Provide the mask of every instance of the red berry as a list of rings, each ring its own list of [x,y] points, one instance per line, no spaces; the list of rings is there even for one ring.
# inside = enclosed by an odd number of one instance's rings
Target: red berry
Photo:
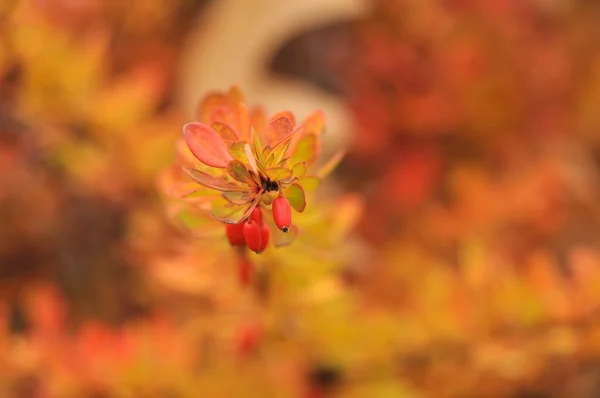
[[[273,201],[272,208],[273,213],[274,221],[278,228],[284,232],[288,232],[291,224],[291,207],[289,201],[285,198],[280,196]]]
[[[261,226],[260,224],[261,243],[261,247],[260,252],[264,251],[269,243],[270,231],[267,225],[268,224],[262,224]]]
[[[259,326],[255,324],[248,324],[240,327],[237,332],[236,340],[237,350],[240,356],[247,356],[255,352],[259,345],[262,336],[260,335],[262,334]]]
[[[244,234],[244,224],[240,223],[241,224],[226,224],[226,232],[229,242],[233,246],[243,246],[246,244]]]
[[[255,222],[250,219],[243,225],[243,231],[246,243],[249,249],[257,253],[260,253],[262,245],[261,235],[259,225]]]
[[[262,224],[262,212],[260,208],[261,207],[255,207],[250,216],[250,219],[256,223],[260,225]]]
[[[239,273],[239,278],[241,286],[247,286],[250,282],[253,276],[254,272],[254,266],[252,262],[246,257],[248,256],[243,256],[240,260],[238,269]]]

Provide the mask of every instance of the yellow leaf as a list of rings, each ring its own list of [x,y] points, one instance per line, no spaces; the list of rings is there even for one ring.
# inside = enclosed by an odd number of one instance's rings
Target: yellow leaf
[[[336,152],[333,157],[324,164],[321,168],[318,173],[317,173],[319,177],[324,178],[330,174],[338,165],[344,157],[345,155],[345,150],[341,150],[337,152]]]
[[[297,145],[293,150],[293,152],[290,158],[290,164],[296,164],[302,162],[306,162],[307,165],[311,165],[314,161],[316,157],[317,153],[317,139],[315,135],[309,134],[301,138]]]
[[[291,177],[292,175],[292,171],[286,168],[280,167],[276,167],[278,168],[273,168],[266,170],[266,173],[269,178],[273,181],[277,181],[286,179]]]
[[[302,187],[298,184],[294,183],[287,188],[284,192],[284,195],[288,200],[293,208],[299,213],[303,212],[306,206],[306,200],[305,193]]]

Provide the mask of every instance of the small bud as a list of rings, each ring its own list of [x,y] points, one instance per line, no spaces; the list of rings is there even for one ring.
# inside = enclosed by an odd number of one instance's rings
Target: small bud
[[[226,232],[229,243],[233,246],[243,246],[246,244],[244,234],[244,224],[240,223],[238,224],[226,224]]]
[[[260,253],[262,246],[261,235],[259,225],[255,222],[250,219],[243,225],[243,231],[246,243],[249,249],[257,253]]]
[[[260,208],[259,206],[255,207],[250,216],[250,219],[259,225],[263,224],[262,223],[262,212]]]
[[[289,201],[281,196],[276,198],[273,202],[272,206],[274,221],[278,228],[284,232],[288,232],[291,224],[291,207]]]
[[[268,224],[262,224],[261,226],[260,224],[261,243],[261,247],[260,252],[264,251],[268,245],[269,241],[270,233],[270,231],[267,225]]]

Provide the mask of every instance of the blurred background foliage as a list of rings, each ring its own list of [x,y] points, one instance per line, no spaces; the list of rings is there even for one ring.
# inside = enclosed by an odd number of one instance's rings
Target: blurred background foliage
[[[196,218],[192,234],[175,216],[160,179],[175,157],[175,143],[189,117],[181,108],[178,89],[183,60],[193,58],[201,65],[203,54],[190,54],[189,38],[202,27],[206,10],[234,1],[154,0],[127,3],[115,0],[6,0],[0,2],[0,396],[5,397],[557,397],[590,398],[600,395],[600,92],[600,4],[592,1],[514,0],[375,0],[356,19],[338,18],[304,32],[290,34],[262,68],[272,81],[294,80],[322,94],[324,111],[331,96],[347,109],[352,132],[327,131],[334,143],[343,135],[349,155],[309,201],[306,213],[297,218],[304,232],[292,246],[250,256],[258,268],[250,287],[240,287],[236,253],[228,246],[222,227],[208,219]],[[278,2],[258,1],[254,13],[268,19]],[[332,14],[346,3],[330,0]],[[202,39],[219,43],[218,33],[213,32]],[[245,48],[222,48],[223,53],[244,52]],[[300,104],[305,92],[289,92]]]

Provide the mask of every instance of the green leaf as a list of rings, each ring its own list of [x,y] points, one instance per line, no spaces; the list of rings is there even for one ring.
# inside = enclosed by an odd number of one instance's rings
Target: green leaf
[[[287,198],[291,205],[297,212],[302,213],[306,206],[306,199],[304,189],[299,184],[295,183],[287,188],[284,192],[284,196]]]
[[[263,155],[262,151],[263,149],[263,145],[260,138],[259,134],[257,134],[253,129],[253,137],[254,151],[256,155],[256,159],[257,159],[259,163],[264,163]]]
[[[244,150],[246,157],[247,160],[250,166],[254,172],[258,172],[258,168],[256,158],[255,158],[252,150],[250,144],[245,144]]]
[[[241,161],[234,160],[229,163],[227,169],[232,178],[240,182],[250,185],[252,185],[252,180],[246,167]]]
[[[247,160],[245,152],[245,147],[247,143],[243,141],[239,141],[232,144],[229,149],[229,153],[231,154],[232,158],[244,164],[247,164]]]
[[[223,192],[232,191],[243,191],[247,190],[247,187],[240,186],[236,184],[229,182],[225,178],[221,177],[215,177],[208,174],[195,169],[183,168],[183,169],[193,180],[202,185],[206,187],[218,190]]]

